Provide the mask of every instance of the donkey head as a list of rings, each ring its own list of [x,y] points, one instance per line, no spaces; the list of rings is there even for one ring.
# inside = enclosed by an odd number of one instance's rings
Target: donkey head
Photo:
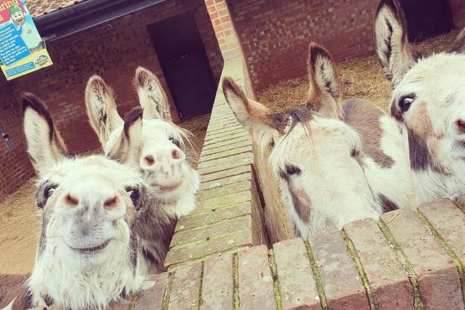
[[[435,54],[421,58],[415,56],[408,42],[405,17],[398,0],[383,0],[379,5],[375,20],[375,40],[376,50],[385,76],[392,81],[393,89],[393,94],[390,106],[390,114],[404,125],[404,135],[409,144],[410,161],[412,169],[417,172],[429,170],[444,175],[462,175],[465,168],[465,57],[465,45],[464,32],[459,36],[451,52]]]
[[[41,305],[48,300],[67,308],[84,309],[104,307],[113,300],[117,300],[122,291],[133,292],[139,289],[143,279],[135,275],[138,246],[136,238],[131,232],[133,220],[137,209],[144,205],[146,186],[135,167],[125,166],[102,156],[92,156],[71,158],[66,156],[66,148],[43,102],[32,94],[25,94],[23,98],[24,120],[24,130],[31,160],[38,174],[36,200],[42,219],[42,226],[35,266],[28,284],[33,296],[34,302]]]
[[[134,116],[138,113],[143,116],[143,121],[139,131],[131,135],[122,124],[121,118],[116,111],[116,107],[111,88],[107,86],[100,77],[94,76],[89,80],[86,90],[86,103],[89,119],[103,146],[105,153],[123,163],[130,162],[137,163],[143,172],[146,180],[151,185],[155,196],[163,200],[175,200],[185,192],[185,187],[197,184],[197,175],[189,165],[186,159],[184,140],[187,139],[187,132],[172,123],[169,107],[169,103],[159,81],[153,73],[143,68],[139,67],[136,71],[134,82],[143,111],[139,108]]]
[[[280,181],[284,203],[288,205],[290,213],[302,235],[305,236],[312,231],[323,229],[329,225],[341,228],[346,221],[338,218],[338,213],[345,208],[355,206],[367,209],[373,217],[377,217],[372,207],[373,199],[363,170],[358,160],[358,155],[361,148],[361,140],[358,134],[341,120],[342,111],[338,78],[332,59],[325,49],[315,44],[310,44],[308,73],[309,72],[310,86],[307,105],[298,109],[282,113],[275,113],[257,102],[248,99],[239,87],[231,79],[226,78],[223,83],[223,90],[227,100],[238,120],[250,133],[262,149],[266,147],[272,149],[269,160],[275,175]]]

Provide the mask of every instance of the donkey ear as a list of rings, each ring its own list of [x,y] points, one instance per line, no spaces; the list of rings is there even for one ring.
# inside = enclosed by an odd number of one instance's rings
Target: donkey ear
[[[465,54],[465,27],[459,34],[456,39],[452,47],[452,52],[456,52],[458,53]]]
[[[108,155],[109,157],[118,161],[122,163],[133,162],[137,162],[138,160],[141,139],[142,131],[142,127],[143,109],[139,107],[135,107],[127,114],[125,119],[123,132],[121,134],[118,140],[110,151]]]
[[[22,101],[24,116],[24,131],[27,143],[27,151],[30,155],[31,161],[36,171],[39,173],[48,169],[61,157],[67,153],[67,149],[59,132],[55,126],[45,104],[37,97],[30,93],[24,93],[22,97]]]
[[[138,95],[140,104],[144,109],[144,117],[150,119],[159,118],[171,122],[172,120],[169,103],[166,95],[158,79],[152,72],[142,67],[137,67],[134,82]]]
[[[342,109],[340,99],[341,96],[340,91],[339,81],[334,63],[331,56],[327,50],[315,43],[311,43],[309,46],[308,69],[309,81],[309,91],[307,101],[307,108],[319,112],[323,115],[329,117],[336,118],[340,116]]]
[[[390,80],[394,87],[399,83],[407,71],[412,67],[415,62],[411,47],[408,41],[406,21],[403,11],[398,0],[382,0],[378,6],[375,18],[375,24],[374,35],[376,52],[381,64],[383,73],[386,78]]]
[[[222,84],[223,92],[227,102],[231,108],[239,123],[250,132],[254,131],[254,127],[262,125],[271,129],[275,129],[282,133],[287,124],[287,120],[283,114],[275,113],[260,103],[247,98],[245,94],[240,87],[236,84],[232,78],[225,77]]]
[[[111,133],[117,128],[123,125],[123,121],[117,111],[113,91],[104,81],[101,77],[94,75],[89,80],[86,87],[85,94],[86,110],[92,127],[96,133],[102,145],[106,144]]]

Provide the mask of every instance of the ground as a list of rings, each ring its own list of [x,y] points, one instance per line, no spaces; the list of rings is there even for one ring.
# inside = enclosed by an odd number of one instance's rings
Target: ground
[[[379,62],[376,56],[347,60],[337,64],[337,68],[342,86],[342,91],[344,99],[355,98],[362,98],[370,100],[371,102],[385,110],[389,104],[390,100],[391,86],[381,73]],[[305,102],[309,86],[307,76],[284,81],[271,86],[261,91],[257,95],[258,101],[271,108],[277,111],[281,111],[299,106]],[[414,49],[421,55],[425,55],[436,52],[447,51],[453,43],[458,31],[453,31],[448,34],[433,38],[414,45]]]
[[[19,190],[5,199],[0,205],[0,243],[2,247],[2,253],[0,263],[0,274],[23,274],[29,272],[33,265],[39,229],[39,218],[35,214],[36,208],[33,199],[34,185],[31,180]],[[345,98],[357,97],[371,100],[375,104],[385,109],[389,103],[391,90],[390,85],[381,75],[378,61],[376,57],[371,57],[349,60],[339,63],[338,67],[343,88],[343,93]],[[258,93],[258,100],[268,106],[278,111],[298,106],[304,102],[308,88],[307,77],[303,77],[281,82]],[[205,115],[182,123],[181,127],[193,131],[192,140],[194,150],[199,153],[202,146],[210,115]],[[455,32],[414,45],[420,53],[427,53],[447,50],[455,37]],[[194,163],[196,158],[192,156]]]

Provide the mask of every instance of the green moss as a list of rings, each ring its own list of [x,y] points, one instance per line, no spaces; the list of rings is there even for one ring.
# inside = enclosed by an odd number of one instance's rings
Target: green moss
[[[168,285],[165,294],[163,304],[163,310],[168,310],[170,301],[170,293],[172,288],[172,284],[174,276],[174,273],[170,273],[169,276],[168,281]]]
[[[341,232],[342,236],[345,242],[350,255],[352,258],[356,266],[361,279],[366,291],[371,310],[375,310],[376,309],[375,305],[375,301],[373,291],[369,282],[366,274],[363,267],[354,244],[344,231]]]
[[[414,308],[418,310],[423,310],[424,308],[421,298],[418,282],[417,276],[413,268],[408,261],[405,255],[397,243],[394,237],[385,223],[381,219],[378,223],[379,228],[383,233],[388,242],[393,249],[398,259],[402,264],[408,276],[413,289],[414,297]]]
[[[202,261],[201,269],[200,284],[198,300],[199,300],[197,309],[200,310],[203,303],[202,295],[203,287],[204,269],[205,267],[203,262]]]
[[[416,213],[420,220],[429,230],[433,236],[448,254],[451,257],[457,268],[461,285],[462,295],[465,305],[465,277],[463,264],[454,251],[440,235],[434,227],[428,220],[424,214],[420,210],[416,210]]]
[[[130,305],[129,310],[134,310],[136,306],[139,296],[137,296],[139,295],[135,296],[134,300],[132,301]]]
[[[314,278],[317,288],[319,296],[321,308],[324,310],[328,310],[329,308],[323,285],[319,271],[316,265],[316,261],[313,254],[312,250],[307,240],[304,240],[305,245],[312,270]]]
[[[277,271],[277,266],[275,261],[274,252],[273,250],[270,250],[269,255],[269,262],[272,274],[274,290],[274,293],[277,310],[281,310],[283,309],[282,304],[282,300],[279,283],[279,277]]]
[[[240,308],[240,304],[239,285],[239,259],[237,254],[236,253],[233,257],[233,271],[234,269],[233,279],[234,293],[233,291],[234,308],[235,310],[239,310]]]
[[[189,260],[174,264],[169,267],[169,272],[173,272],[179,268],[197,263],[204,261],[209,258],[221,254],[237,253],[249,248],[251,248],[247,246],[242,246],[238,247],[234,247],[227,249],[223,251],[219,251],[211,253],[191,259]]]

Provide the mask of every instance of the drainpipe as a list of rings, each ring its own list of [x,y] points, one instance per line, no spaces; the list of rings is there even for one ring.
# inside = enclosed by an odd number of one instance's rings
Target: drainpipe
[[[5,132],[4,131],[2,126],[0,122],[0,132],[2,136],[2,137],[5,141],[6,144],[10,151],[14,151],[14,148],[12,144],[9,139],[9,135]]]

